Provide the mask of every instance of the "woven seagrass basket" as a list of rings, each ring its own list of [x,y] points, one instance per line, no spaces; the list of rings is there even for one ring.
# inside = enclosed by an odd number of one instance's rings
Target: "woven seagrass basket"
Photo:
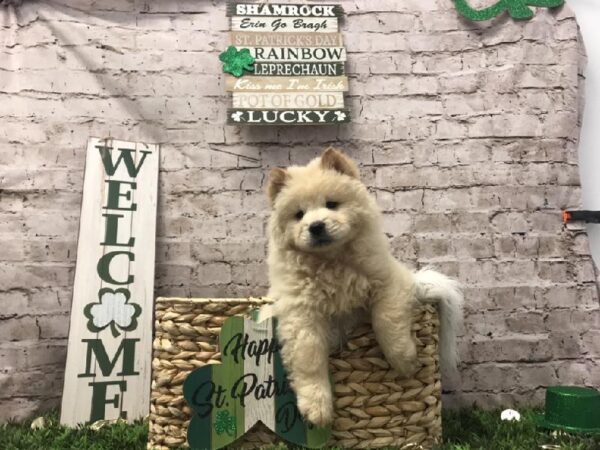
[[[403,449],[430,449],[441,437],[441,388],[438,361],[438,319],[436,310],[430,306],[423,306],[415,315],[413,330],[417,339],[419,359],[423,366],[412,379],[401,379],[390,368],[376,342],[372,330],[366,326],[354,331],[347,344],[347,348],[330,357],[330,369],[334,382],[336,416],[329,445],[346,448],[373,448],[394,446]],[[263,298],[229,299],[202,299],[158,298],[156,304],[156,312],[149,439],[148,448],[160,450],[187,445],[186,438],[191,412],[183,397],[182,385],[189,373],[197,367],[220,362],[220,354],[217,345],[218,334],[224,321],[231,316],[243,314],[270,301]],[[234,447],[252,448],[277,443],[277,437],[261,424],[259,424]]]

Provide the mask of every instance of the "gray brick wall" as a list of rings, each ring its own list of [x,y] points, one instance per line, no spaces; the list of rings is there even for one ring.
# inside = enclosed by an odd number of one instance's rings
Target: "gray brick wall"
[[[162,143],[156,277],[156,295],[187,296],[256,296],[266,292],[265,221],[268,213],[263,191],[266,173],[273,166],[306,162],[328,144],[339,144],[360,163],[364,180],[378,197],[395,255],[413,266],[431,264],[466,283],[467,315],[461,345],[464,366],[459,377],[445,381],[447,407],[476,403],[489,407],[541,401],[544,385],[561,382],[600,385],[600,321],[595,271],[584,232],[566,230],[561,223],[560,209],[578,206],[581,197],[577,161],[581,83],[578,64],[584,59],[576,23],[568,7],[554,13],[541,9],[530,23],[501,19],[492,24],[474,24],[459,19],[450,0],[342,0],[347,15],[343,28],[349,58],[350,94],[347,100],[356,117],[350,126],[318,128],[240,128],[224,126],[228,96],[224,94],[217,55],[226,47],[228,24],[222,1],[203,2],[188,0],[59,1],[49,3],[28,1],[16,10],[0,9],[0,217],[0,419],[22,418],[59,405],[75,259],[86,139],[91,135]]]

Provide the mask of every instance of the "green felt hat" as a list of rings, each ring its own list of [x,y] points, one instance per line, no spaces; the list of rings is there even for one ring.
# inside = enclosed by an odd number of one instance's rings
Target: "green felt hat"
[[[545,428],[580,433],[600,433],[600,393],[596,389],[583,387],[571,386],[554,386],[547,388],[546,392],[545,411],[545,415],[536,417],[538,425]]]

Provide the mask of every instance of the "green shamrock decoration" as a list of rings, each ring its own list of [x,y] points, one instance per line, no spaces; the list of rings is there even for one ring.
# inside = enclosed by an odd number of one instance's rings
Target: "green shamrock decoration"
[[[226,433],[230,436],[234,436],[237,430],[235,418],[234,416],[230,415],[229,411],[226,410],[218,411],[214,426],[215,432],[219,435]]]
[[[244,71],[253,72],[255,71],[253,66],[255,59],[250,53],[249,48],[244,48],[238,51],[235,46],[229,46],[226,51],[219,55],[219,59],[224,63],[223,70],[225,73],[229,73],[237,77],[243,76]]]
[[[122,331],[132,331],[137,328],[137,318],[141,313],[141,307],[136,303],[129,304],[130,292],[126,289],[117,289],[103,288],[98,291],[99,302],[86,305],[84,309],[84,314],[88,319],[87,328],[92,332],[99,332],[109,326],[114,337],[121,335],[117,327]]]
[[[457,9],[460,14],[469,19],[475,21],[482,21],[494,18],[507,11],[513,19],[524,20],[530,20],[535,14],[529,6],[552,8],[560,6],[564,4],[564,0],[501,0],[489,7],[481,9],[474,9],[468,4],[468,0],[454,0]]]

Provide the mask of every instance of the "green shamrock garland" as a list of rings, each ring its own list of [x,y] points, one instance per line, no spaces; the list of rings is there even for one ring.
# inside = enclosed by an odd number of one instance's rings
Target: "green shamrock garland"
[[[481,9],[474,9],[468,4],[468,0],[454,0],[457,9],[460,14],[469,19],[475,21],[482,21],[494,18],[507,11],[513,19],[524,20],[528,20],[532,18],[534,13],[529,6],[552,8],[560,6],[564,4],[564,0],[501,0],[489,7]]]
[[[235,46],[229,46],[226,51],[219,55],[219,59],[224,63],[223,67],[223,71],[238,77],[242,76],[245,70],[253,73],[254,69],[253,65],[256,59],[250,54],[249,48],[244,48],[238,51]]]

